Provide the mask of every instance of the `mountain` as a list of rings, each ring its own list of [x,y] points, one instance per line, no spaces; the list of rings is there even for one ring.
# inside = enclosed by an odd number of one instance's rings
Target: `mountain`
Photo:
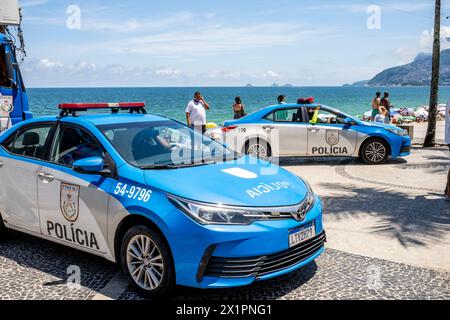
[[[431,54],[421,53],[412,62],[408,64],[387,69],[379,73],[374,77],[367,81],[367,86],[429,86],[431,81]],[[441,51],[440,76],[440,85],[446,86],[450,85],[450,49]],[[357,82],[351,86],[361,86],[361,84],[365,82]]]

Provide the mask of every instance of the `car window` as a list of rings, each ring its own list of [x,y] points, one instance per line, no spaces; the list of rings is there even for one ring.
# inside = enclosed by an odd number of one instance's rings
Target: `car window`
[[[215,162],[223,161],[231,159],[235,157],[235,153],[227,149],[219,143],[186,126],[174,121],[152,121],[148,122],[129,123],[105,125],[98,126],[99,130],[103,133],[122,157],[128,162],[136,166],[143,167],[157,165],[181,165],[214,161]]]
[[[326,109],[320,108],[318,112],[317,123],[318,124],[342,124],[345,117],[342,115],[333,111],[328,110]],[[317,107],[309,107],[308,106],[307,111],[309,117],[309,121],[312,121],[314,113],[317,109]]]
[[[301,109],[296,109],[298,108],[292,109],[283,109],[277,110],[271,113],[267,116],[264,118],[267,120],[275,122],[302,122],[302,120]]]
[[[63,165],[72,166],[75,161],[91,157],[97,157],[106,158],[102,147],[98,143],[93,136],[86,131],[78,127],[61,127],[57,134],[54,145],[53,144],[50,161]]]
[[[9,142],[10,143],[4,146],[9,152],[20,156],[24,156],[38,159],[42,160],[45,156],[45,147],[46,141],[52,127],[52,125],[46,125],[42,126],[36,126],[26,129],[17,131],[16,137]]]

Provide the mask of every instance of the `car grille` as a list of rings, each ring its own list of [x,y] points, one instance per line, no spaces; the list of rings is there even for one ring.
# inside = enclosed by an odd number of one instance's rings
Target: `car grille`
[[[265,275],[277,272],[295,265],[307,259],[313,255],[323,247],[326,240],[325,231],[316,236],[299,245],[282,252],[270,255],[256,257],[240,258],[228,258],[212,256],[209,261],[204,272],[204,276],[226,278],[261,277]]]

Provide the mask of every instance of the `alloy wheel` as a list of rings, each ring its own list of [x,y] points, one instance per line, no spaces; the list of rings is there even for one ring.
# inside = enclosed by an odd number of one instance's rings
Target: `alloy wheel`
[[[267,149],[266,147],[260,144],[257,143],[255,144],[250,145],[247,151],[247,154],[264,160],[268,158]]]
[[[159,287],[162,282],[164,273],[164,266],[163,259],[160,248],[156,244],[151,238],[145,235],[136,235],[128,242],[126,257],[128,270],[135,283],[145,290],[153,290]]]
[[[386,157],[387,152],[386,148],[383,143],[376,141],[374,141],[367,145],[365,152],[366,157],[373,163],[378,163],[383,161]]]

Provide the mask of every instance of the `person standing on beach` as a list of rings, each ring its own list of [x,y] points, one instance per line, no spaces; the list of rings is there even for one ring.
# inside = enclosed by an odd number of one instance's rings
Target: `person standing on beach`
[[[376,95],[372,101],[372,113],[370,119],[372,121],[374,121],[376,116],[379,114],[379,110],[381,103],[381,92],[376,92]]]
[[[234,115],[233,119],[239,119],[245,116],[246,115],[245,112],[244,105],[241,99],[238,95],[235,99],[235,103],[234,103],[232,108]]]
[[[207,132],[206,131],[206,110],[210,109],[209,105],[202,96],[201,93],[197,91],[194,95],[194,99],[189,102],[186,108],[186,115],[187,125],[203,133]]]
[[[390,110],[391,106],[389,98],[389,93],[387,92],[385,92],[383,98],[381,100],[381,106],[385,107],[387,111],[388,115],[389,123],[391,119],[390,113]]]
[[[277,99],[279,105],[280,104],[286,104],[286,96],[284,95],[279,95]]]

